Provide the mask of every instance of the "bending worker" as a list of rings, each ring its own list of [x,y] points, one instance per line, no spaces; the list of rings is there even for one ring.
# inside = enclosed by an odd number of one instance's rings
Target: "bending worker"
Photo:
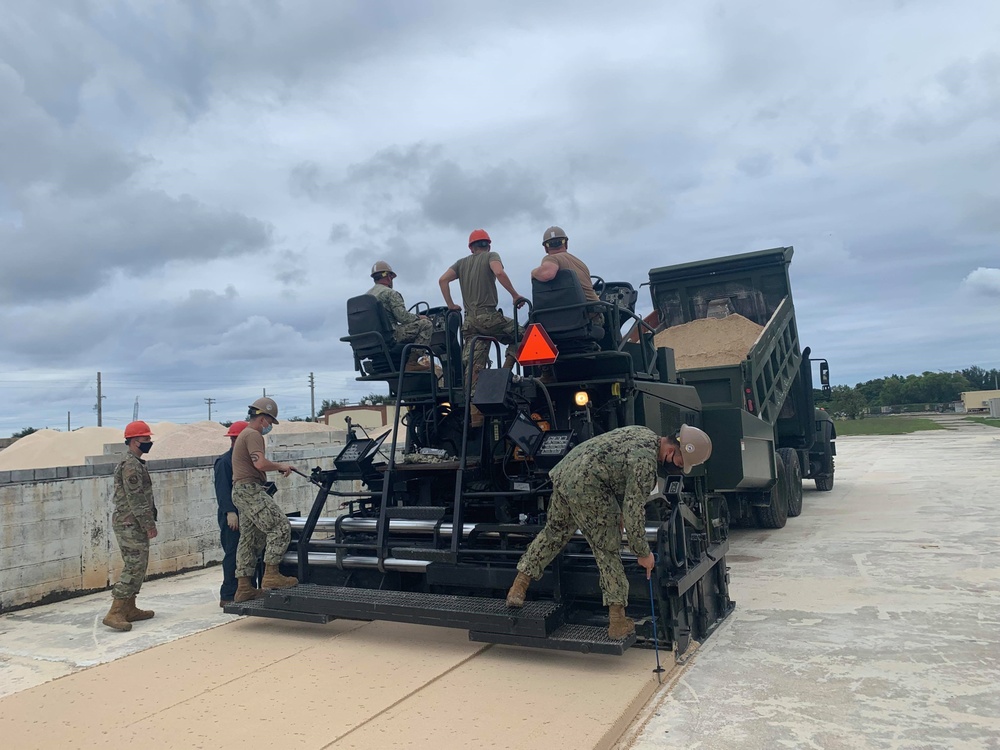
[[[238,584],[234,598],[235,603],[263,597],[263,592],[253,586],[251,581],[260,553],[264,551],[265,573],[261,580],[261,589],[285,588],[298,584],[297,578],[280,575],[279,564],[289,545],[291,536],[289,520],[265,489],[266,471],[276,471],[287,477],[292,471],[290,465],[272,462],[265,457],[264,437],[278,421],[278,407],[273,399],[262,397],[249,406],[247,425],[236,438],[232,453],[233,481],[232,501],[238,511],[241,531],[236,553],[236,573]]]
[[[233,472],[232,456],[237,436],[247,427],[247,421],[234,421],[226,433],[232,444],[228,451],[217,458],[214,464],[214,483],[218,509],[217,518],[220,531],[220,541],[224,554],[222,565],[224,579],[220,591],[220,607],[233,602],[237,586],[235,571],[236,567],[236,554],[240,537],[238,511],[232,500]]]
[[[544,569],[564,548],[578,528],[584,534],[595,556],[604,605],[609,609],[609,638],[621,639],[635,631],[634,622],[625,616],[629,587],[620,556],[622,524],[630,547],[649,578],[654,566],[654,557],[645,538],[645,505],[656,483],[658,466],[663,464],[680,468],[686,473],[710,457],[712,446],[709,436],[698,428],[682,425],[678,437],[660,437],[644,426],[629,426],[616,429],[587,440],[571,450],[551,471],[552,490],[545,527],[531,543],[517,565],[518,573],[506,599],[507,607],[522,607],[530,581],[540,579]]]
[[[135,601],[145,577],[148,564],[150,540],[157,536],[157,510],[154,501],[150,476],[142,456],[147,454],[153,446],[151,430],[145,421],[134,421],[125,426],[124,437],[129,452],[114,472],[114,507],[112,525],[123,561],[123,569],[119,580],[112,589],[113,602],[110,610],[103,620],[104,625],[120,631],[131,631],[133,622],[153,618],[154,611],[137,609]]]
[[[366,293],[377,298],[388,315],[392,325],[395,343],[402,345],[410,343],[421,345],[429,345],[433,332],[433,324],[429,318],[409,312],[400,293],[393,290],[393,280],[397,275],[386,261],[379,260],[372,266],[371,275],[375,285]],[[423,352],[417,349],[413,349],[407,362],[404,367],[405,371],[412,372],[429,370],[429,364],[425,365],[418,361]]]
[[[516,307],[520,307],[526,300],[515,289],[505,270],[499,254],[491,249],[491,240],[486,230],[478,229],[470,233],[468,245],[471,255],[460,258],[440,277],[438,284],[449,310],[462,310],[454,301],[450,289],[451,282],[459,280],[465,312],[462,328],[463,341],[467,342],[477,335],[491,336],[509,347],[519,336],[518,326],[497,309],[498,301],[496,285],[497,280],[511,296]],[[490,346],[480,341],[473,356],[473,368],[470,385],[473,390],[480,371],[487,366]],[[469,423],[473,426],[482,425],[483,417],[474,406]],[[463,346],[462,356],[463,376],[468,371],[469,347]],[[503,367],[511,369],[515,361],[512,351],[508,347]]]

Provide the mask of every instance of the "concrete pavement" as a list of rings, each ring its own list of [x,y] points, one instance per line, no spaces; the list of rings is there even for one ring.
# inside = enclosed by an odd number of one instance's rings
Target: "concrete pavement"
[[[729,560],[736,611],[702,648],[672,690],[655,701],[629,744],[636,750],[675,748],[820,748],[830,750],[873,748],[1000,748],[1000,438],[1000,430],[944,418],[949,430],[890,437],[855,437],[838,440],[837,481],[832,493],[806,492],[803,514],[778,531],[746,530],[734,532]]]

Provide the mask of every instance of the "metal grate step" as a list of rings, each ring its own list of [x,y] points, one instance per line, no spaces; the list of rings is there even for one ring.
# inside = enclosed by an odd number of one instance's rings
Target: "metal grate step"
[[[354,588],[301,584],[287,589],[271,591],[264,601],[269,609],[291,612],[308,612],[325,614],[333,617],[364,620],[383,620],[476,630],[485,633],[503,633],[543,639],[562,623],[562,606],[552,601],[528,601],[522,609],[507,609],[504,599]]]
[[[636,642],[636,634],[633,633],[625,638],[616,640],[609,638],[605,627],[566,624],[558,628],[547,637],[543,638],[518,636],[513,634],[470,631],[469,635],[470,641],[547,649],[611,655],[621,655]]]
[[[267,599],[258,599],[244,602],[227,604],[223,608],[224,613],[246,616],[256,616],[321,624],[326,624],[333,618],[329,615],[309,612],[295,612],[267,607]]]

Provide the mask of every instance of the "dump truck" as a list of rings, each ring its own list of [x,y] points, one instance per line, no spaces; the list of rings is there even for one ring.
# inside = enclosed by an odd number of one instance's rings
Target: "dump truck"
[[[765,508],[764,502],[790,491],[781,450],[790,446],[800,458],[814,449],[804,429],[796,435],[774,425],[796,418],[787,399],[771,387],[757,388],[755,368],[772,355],[754,346],[747,365],[730,366],[729,386],[738,396],[725,407],[708,380],[727,375],[722,370],[699,379],[692,369],[676,370],[674,351],[655,342],[658,334],[701,316],[700,303],[690,308],[686,290],[662,268],[650,272],[651,297],[662,323],[655,324],[635,313],[638,291],[629,283],[592,278],[599,302],[587,302],[576,274],[561,270],[550,282],[533,282],[525,336],[517,345],[518,364],[512,369],[491,366],[479,373],[473,393],[472,357],[463,369],[463,348],[488,346],[491,362],[502,362],[499,341],[483,335],[460,341],[460,313],[420,303],[415,307],[435,323],[429,346],[397,345],[383,310],[368,294],[347,300],[348,336],[359,380],[385,382],[395,402],[395,423],[382,435],[369,435],[349,424],[348,441],[330,468],[314,468],[310,479],[320,487],[312,507],[291,519],[293,539],[281,569],[298,577],[299,585],[268,594],[264,599],[226,605],[229,613],[322,623],[334,618],[399,621],[465,629],[473,641],[614,655],[634,646],[672,649],[678,654],[708,637],[733,610],[726,559],[731,523]],[[621,426],[641,424],[666,437],[685,424],[704,428],[714,438],[713,459],[686,475],[665,467],[646,507],[646,537],[657,559],[650,582],[630,551],[621,553],[630,587],[627,614],[637,622],[635,634],[611,640],[594,554],[580,532],[530,588],[524,609],[507,609],[504,598],[515,576],[517,559],[543,527],[551,489],[548,472],[578,443]],[[778,308],[783,346],[792,353],[786,365],[802,374],[803,358],[795,342],[783,340],[795,327],[786,278],[791,249],[741,257],[759,266],[782,253],[786,304],[758,317],[767,331]],[[407,372],[402,366],[416,348],[434,363],[428,372]],[[770,393],[767,418],[762,418],[757,399]],[[473,406],[484,416],[481,428],[470,423]],[[750,387],[752,405],[742,395]]]
[[[653,269],[649,276],[654,312],[651,319],[657,324],[655,342],[672,347],[678,381],[695,386],[701,401],[705,428],[716,446],[708,467],[709,490],[725,494],[734,522],[772,528],[784,527],[787,518],[802,513],[802,478],[812,478],[820,492],[833,489],[836,430],[832,418],[814,403],[812,369],[818,363],[823,394],[830,391],[828,362],[810,358],[810,349],[800,347],[788,271],[794,248],[787,247]]]

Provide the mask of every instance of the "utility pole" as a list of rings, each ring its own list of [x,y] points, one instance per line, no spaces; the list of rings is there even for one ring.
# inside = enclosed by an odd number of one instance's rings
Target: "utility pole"
[[[208,420],[211,421],[212,415],[212,404],[217,400],[213,398],[205,398],[204,400],[208,405]]]
[[[97,426],[102,427],[102,400],[104,397],[102,394],[101,371],[97,371],[97,401],[96,405],[97,419]]]
[[[315,421],[316,416],[315,403],[315,388],[314,373],[310,372],[309,376],[309,380],[311,396],[311,409],[309,421]]]
[[[67,410],[67,432],[71,432],[71,412]]]

